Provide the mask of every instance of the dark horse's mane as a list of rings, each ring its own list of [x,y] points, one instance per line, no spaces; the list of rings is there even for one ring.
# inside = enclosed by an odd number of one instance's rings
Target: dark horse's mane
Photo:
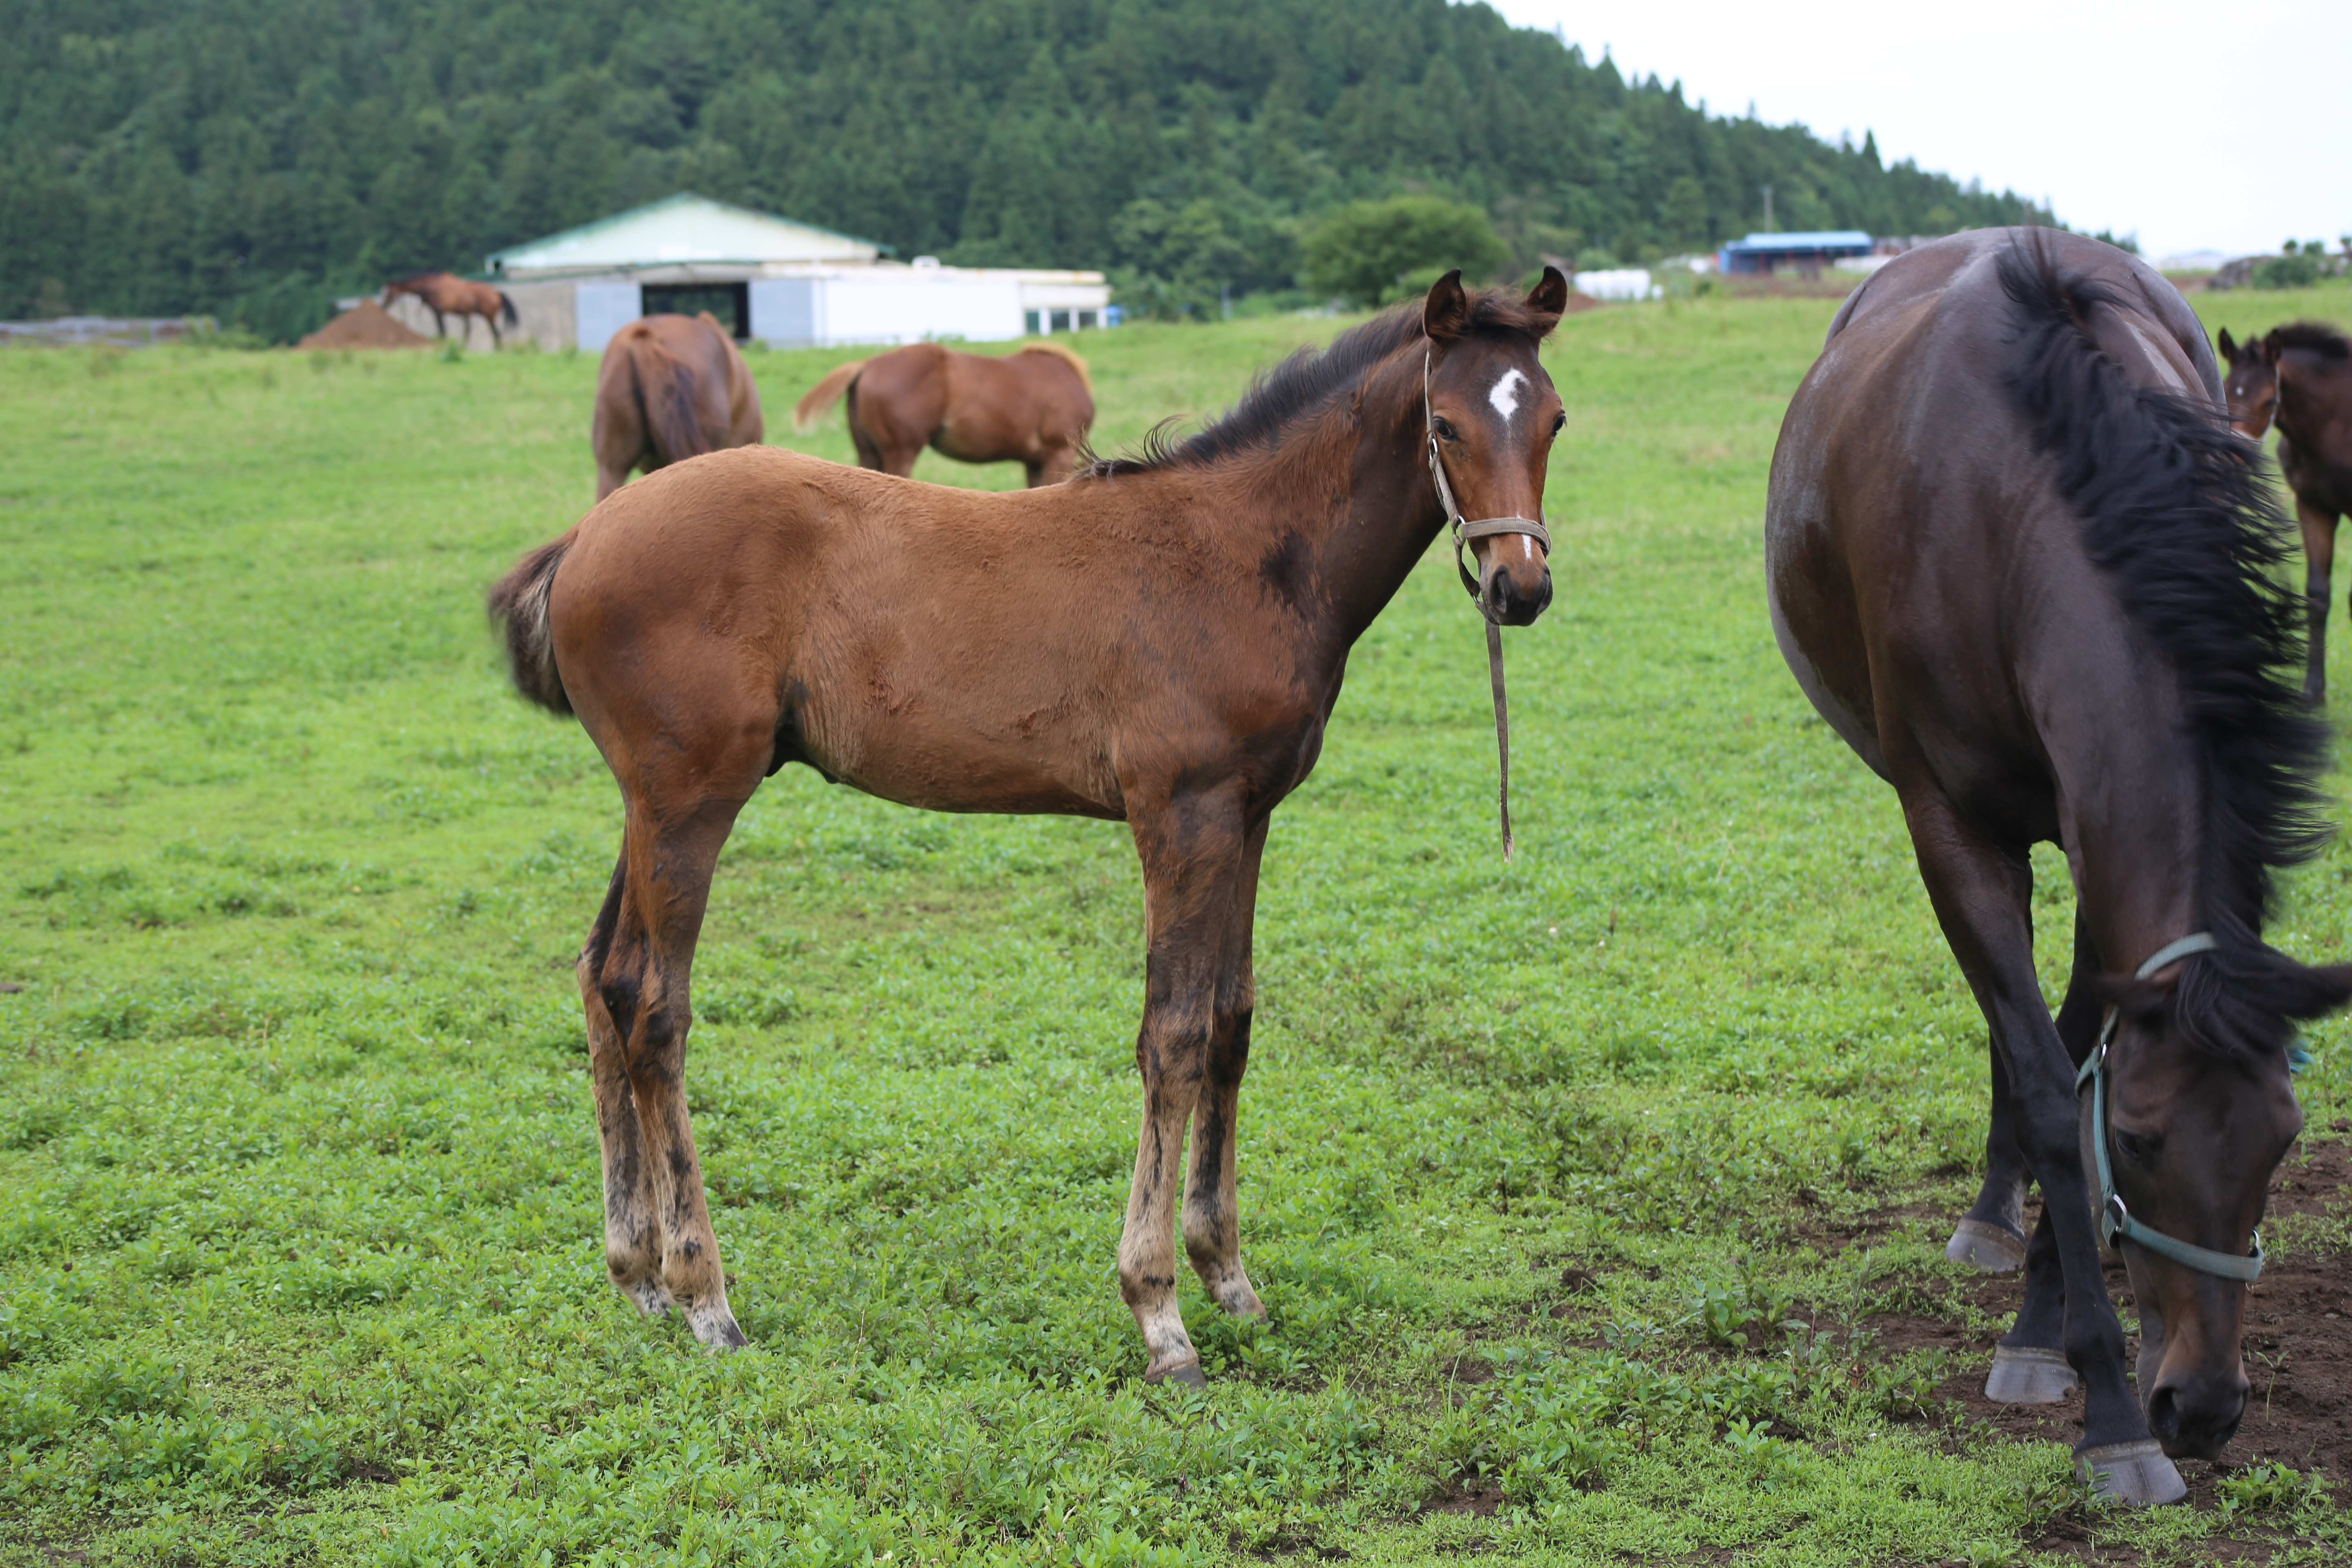
[[[2288,323],[2276,328],[2268,335],[2280,350],[2297,349],[2314,352],[2326,358],[2343,360],[2352,357],[2352,343],[2341,331],[2327,323],[2307,320]]]
[[[2010,248],[1997,263],[2018,334],[2007,387],[2029,422],[2036,448],[2055,459],[2057,489],[2084,521],[2085,545],[2131,618],[2173,668],[2202,798],[2205,827],[2198,889],[2203,921],[2221,944],[2205,961],[2184,965],[2173,1005],[2185,1035],[2221,1054],[2278,1051],[2287,1043],[2287,1018],[2311,1016],[2329,1005],[2315,973],[2263,943],[2260,928],[2275,897],[2275,871],[2311,858],[2328,837],[2316,785],[2326,738],[2289,678],[2301,660],[2302,606],[2271,574],[2288,554],[2288,526],[2263,478],[2262,462],[2205,402],[2136,386],[2083,328],[2095,308],[2130,309],[2119,292],[2091,278],[2061,275],[2046,248],[2036,242]],[[2105,968],[2128,972],[2147,954],[2103,953]]]
[[[1252,449],[1272,446],[1292,424],[1357,384],[1380,362],[1424,335],[1421,307],[1417,302],[1391,310],[1340,335],[1321,352],[1302,348],[1255,379],[1239,401],[1216,420],[1181,442],[1170,438],[1171,419],[1153,428],[1133,455],[1102,458],[1087,452],[1079,478],[1104,478],[1160,470],[1207,467]],[[1542,335],[1543,321],[1507,290],[1470,294],[1466,333],[1473,336]]]

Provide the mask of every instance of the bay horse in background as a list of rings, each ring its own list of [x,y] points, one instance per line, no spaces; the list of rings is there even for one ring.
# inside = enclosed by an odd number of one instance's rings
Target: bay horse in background
[[[971,464],[1014,460],[1024,464],[1031,489],[1067,479],[1095,417],[1089,371],[1079,354],[1056,343],[1033,344],[1006,356],[989,356],[950,350],[934,343],[918,343],[834,368],[799,402],[794,412],[795,429],[806,434],[835,401],[846,395],[848,426],[861,467],[907,477],[926,445],[947,457]]]
[[[2279,430],[2276,462],[2295,500],[2305,554],[2307,660],[2305,692],[2315,704],[2326,700],[2325,647],[2331,591],[2332,558],[2340,518],[2352,510],[2352,344],[2338,328],[2306,320],[2279,327],[2261,338],[2235,343],[2226,328],[2219,335],[2220,353],[2226,363],[2225,387],[2231,420],[2239,432],[2259,441],[2273,422]]]
[[[1766,563],[1774,631],[1797,681],[1832,729],[1897,792],[1937,919],[1990,1028],[1993,1106],[1987,1184],[1953,1247],[1965,1256],[1976,1227],[2015,1242],[2027,1269],[2023,1304],[1995,1354],[1988,1398],[2038,1404],[2086,1389],[2078,1469],[2108,1495],[2145,1504],[2184,1493],[2170,1457],[2219,1455],[2245,1408],[2241,1321],[2269,1183],[2303,1121],[2289,1079],[2292,1026],[2352,998],[2352,967],[2308,968],[2262,941],[2277,871],[2316,851],[2325,735],[2293,687],[2299,606],[2267,574],[2285,556],[2285,531],[2245,441],[2230,430],[2204,331],[2172,286],[2135,257],[2068,233],[2012,228],[1957,235],[1899,256],[1849,297],[1789,411],[1772,463]],[[2073,972],[2053,1021],[2033,965],[2029,847],[2045,839],[2064,848],[2076,891]],[[2098,1250],[2110,1238],[2122,1253],[2142,1327],[2136,1400]],[[2045,1194],[2031,1242],[2019,1234],[2028,1175]]]
[[[444,270],[419,274],[384,285],[380,303],[386,305],[401,295],[414,295],[433,313],[438,337],[446,338],[446,319],[448,315],[481,317],[488,326],[496,347],[503,349],[499,323],[516,324],[520,320],[511,299],[493,285],[460,279]]]
[[[600,501],[624,484],[634,468],[649,472],[701,454],[757,444],[764,437],[763,416],[751,374],[724,326],[707,311],[691,318],[670,313],[643,317],[619,331],[606,345],[598,374],[591,431]]]
[[[1416,310],[1394,310],[1281,364],[1201,433],[1046,488],[999,494],[908,482],[763,446],[680,463],[615,492],[562,537],[527,554],[488,596],[521,692],[588,730],[623,790],[625,820],[618,866],[578,963],[604,1160],[610,1281],[647,1313],[676,1305],[706,1346],[740,1346],[682,1089],[692,961],[719,848],[761,781],[791,762],[880,798],[934,811],[1066,814],[1128,824],[1142,867],[1148,966],[1136,1058],[1144,1089],[1139,1144],[1118,1257],[1118,1284],[1149,1350],[1147,1380],[1203,1381],[1177,1304],[1175,1218],[1192,1267],[1226,1312],[1264,1313],[1240,1258],[1234,1185],[1236,1113],[1253,1027],[1253,914],[1271,813],[1315,765],[1352,646],[1397,592],[1446,521],[1433,467],[1443,461],[1475,561],[1475,602],[1492,623],[1532,623],[1552,595],[1538,523],[1549,452],[1565,416],[1538,353],[1569,300],[1566,279],[1550,268],[1528,295],[1466,294],[1451,272]]]

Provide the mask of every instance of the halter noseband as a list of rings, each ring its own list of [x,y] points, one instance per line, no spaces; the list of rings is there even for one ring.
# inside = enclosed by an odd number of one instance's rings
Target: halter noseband
[[[2110,1133],[2106,1089],[2106,1058],[2118,1019],[2118,1010],[2111,1005],[2106,1011],[2095,1047],[2078,1072],[2076,1089],[2078,1098],[2086,1082],[2092,1089],[2092,1134],[2100,1194],[2099,1218],[2101,1242],[2113,1247],[2120,1237],[2189,1268],[2215,1276],[2251,1283],[2260,1277],[2265,1261],[2258,1228],[2253,1234],[2249,1253],[2241,1257],[2197,1247],[2158,1232],[2132,1216],[2116,1189],[2109,1150]],[[2209,931],[2183,937],[2159,950],[2138,967],[2135,978],[2143,981],[2183,957],[2215,950],[2219,943]]]
[[[1548,559],[1551,545],[1550,536],[1541,521],[1514,516],[1465,521],[1445,474],[1430,393],[1433,345],[1424,342],[1424,430],[1428,465],[1452,534],[1458,576],[1474,602],[1479,597],[1479,587],[1463,555],[1469,541],[1505,534],[1523,534],[1535,540]],[[1508,864],[1514,849],[1507,799],[1507,713],[1499,625],[1483,610],[1498,747],[1498,807],[1505,860]]]

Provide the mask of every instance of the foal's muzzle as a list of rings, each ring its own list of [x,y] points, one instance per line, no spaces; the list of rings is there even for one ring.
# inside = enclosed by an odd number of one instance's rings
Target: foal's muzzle
[[[1524,626],[1533,623],[1551,603],[1553,592],[1551,574],[1547,565],[1531,592],[1523,592],[1515,585],[1513,573],[1500,569],[1490,572],[1479,601],[1481,609],[1496,625]]]
[[[2147,1410],[2150,1429],[2168,1458],[2216,1458],[2235,1433],[2244,1412],[2250,1384],[2241,1370],[2223,1375],[2193,1375],[2177,1382],[2160,1380],[2149,1398]]]

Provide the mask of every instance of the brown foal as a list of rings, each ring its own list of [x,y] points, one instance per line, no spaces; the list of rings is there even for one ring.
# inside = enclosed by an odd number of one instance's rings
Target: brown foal
[[[2220,353],[2227,366],[2224,387],[2232,423],[2241,433],[2259,440],[2274,422],[2279,431],[2276,455],[2279,468],[2295,501],[2305,554],[2307,659],[2305,692],[2315,702],[2324,701],[2326,635],[2331,593],[2332,559],[2340,518],[2352,510],[2352,344],[2342,331],[2324,322],[2298,321],[2275,329],[2263,337],[2237,344],[2226,328],[2219,335]]]
[[[600,501],[624,484],[633,468],[653,471],[699,454],[761,442],[764,425],[755,384],[725,328],[707,311],[691,318],[660,313],[633,321],[610,341],[600,363],[591,430]]]
[[[604,1154],[608,1273],[645,1311],[677,1306],[705,1345],[739,1345],[682,1089],[691,963],[720,845],[760,782],[789,762],[893,802],[932,810],[1072,814],[1128,823],[1143,869],[1148,959],[1138,1058],[1145,1104],[1117,1270],[1149,1352],[1147,1379],[1202,1377],[1177,1305],[1175,1224],[1192,1268],[1227,1312],[1263,1312],[1238,1253],[1234,1141],[1255,1003],[1251,954],[1257,875],[1272,812],[1312,769],[1354,643],[1423,559],[1444,521],[1429,457],[1433,443],[1469,519],[1538,519],[1549,450],[1565,415],[1538,354],[1568,300],[1566,279],[1550,269],[1527,298],[1466,294],[1451,273],[1412,310],[1381,317],[1263,377],[1226,416],[1181,444],[1099,464],[1061,487],[999,494],[932,487],[761,447],[696,458],[614,493],[569,533],[527,555],[489,596],[524,695],[583,724],[622,787],[625,827],[618,866],[578,963]],[[1549,603],[1550,573],[1527,531],[1474,537],[1477,605],[1492,621],[1523,626]]]
[[[1067,479],[1095,416],[1089,372],[1077,353],[1058,344],[1034,344],[1003,357],[972,354],[922,342],[835,368],[795,405],[795,429],[804,433],[845,393],[849,427],[861,467],[906,477],[927,445],[946,457],[971,463],[1023,462],[1030,488]]]
[[[415,295],[434,315],[437,337],[446,337],[446,319],[448,315],[480,316],[491,331],[495,346],[502,349],[499,321],[515,324],[520,321],[512,300],[493,285],[463,279],[445,271],[420,274],[384,285],[381,302],[386,304],[401,295]]]

